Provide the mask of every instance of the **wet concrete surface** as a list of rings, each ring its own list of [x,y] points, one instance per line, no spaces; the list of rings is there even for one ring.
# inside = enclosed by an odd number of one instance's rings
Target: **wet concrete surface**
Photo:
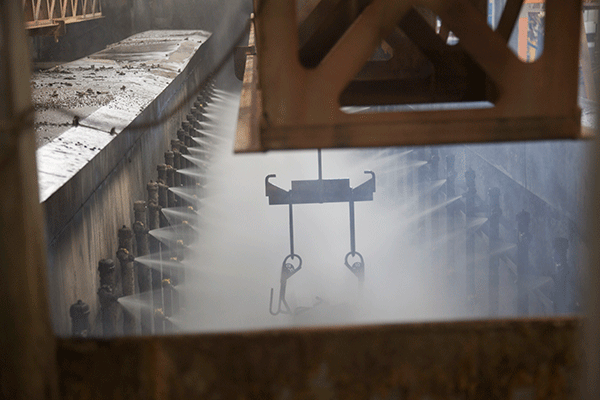
[[[141,33],[109,46],[104,50],[81,59],[34,72],[31,79],[33,101],[35,110],[35,122],[40,200],[44,201],[92,159],[117,135],[128,127],[186,67],[191,58],[211,34],[201,31],[150,31]]]
[[[167,85],[185,66],[194,53],[210,34],[200,31],[149,31],[131,37],[108,47],[104,50],[79,60],[36,71],[32,75],[32,89],[33,101],[36,112],[35,117],[36,140],[38,147],[43,146],[73,127],[73,121],[76,116],[84,124],[84,120],[103,107],[117,109],[126,108],[140,111],[149,103],[150,97],[147,92],[152,86],[159,90]]]

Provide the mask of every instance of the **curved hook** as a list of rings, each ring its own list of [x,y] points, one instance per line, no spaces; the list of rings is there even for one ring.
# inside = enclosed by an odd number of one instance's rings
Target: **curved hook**
[[[276,176],[276,174],[270,174],[265,177],[265,184],[270,183],[269,181],[271,178],[275,178]]]
[[[364,279],[364,259],[362,255],[358,252],[354,252],[350,251],[345,257],[345,262],[344,262],[346,266],[359,280],[361,283]],[[352,254],[352,257],[357,256],[359,257],[360,261],[354,262],[351,266],[348,260]]]
[[[282,313],[286,314],[290,314],[291,310],[285,299],[287,280],[288,279],[301,269],[302,264],[302,260],[300,256],[293,253],[286,256],[282,264],[282,269],[281,274],[278,307],[276,311],[273,310],[273,302],[274,290],[275,289],[271,288],[270,299],[269,312],[274,316]],[[294,259],[298,257],[298,265],[297,267],[292,264],[287,262],[290,259]],[[282,303],[285,308],[285,310],[282,310]]]

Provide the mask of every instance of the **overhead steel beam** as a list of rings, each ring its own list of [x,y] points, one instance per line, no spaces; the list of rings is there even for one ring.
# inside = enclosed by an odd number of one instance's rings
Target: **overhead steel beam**
[[[87,21],[102,18],[102,11],[101,0],[22,0],[22,4],[25,21],[25,26],[30,35],[50,35],[59,36],[65,34],[65,25],[74,23]]]
[[[477,0],[373,0],[352,21],[327,52],[317,65],[307,68],[302,62],[302,45],[296,25],[294,1],[255,0],[255,10],[257,53],[254,65],[258,82],[252,83],[260,89],[251,95],[256,109],[262,108],[258,125],[240,129],[254,136],[239,142],[254,143],[255,147],[236,147],[236,151],[305,148],[389,146],[449,143],[577,138],[581,136],[580,111],[577,104],[579,38],[582,1],[547,0],[546,5],[544,54],[534,63],[523,63],[508,47],[506,33],[514,22],[515,1],[509,2],[508,14],[501,23],[502,31],[495,31],[489,26]],[[376,49],[418,5],[428,9],[441,18],[443,24],[459,38],[460,54],[473,65],[467,78],[444,81],[443,74],[433,85],[438,84],[438,100],[435,89],[428,95],[436,101],[450,101],[452,93],[471,93],[464,86],[480,90],[479,96],[462,96],[461,101],[477,99],[487,100],[491,106],[487,108],[354,114],[345,113],[340,107],[347,105],[379,104],[405,97],[399,104],[425,99],[427,81],[409,80],[409,84],[390,87],[383,81],[374,81],[349,96],[345,90],[357,84],[355,80]],[[437,52],[430,56],[456,62],[456,57]],[[250,121],[240,121],[240,125],[247,125]],[[412,33],[416,41],[420,35]],[[383,90],[374,90],[379,85]]]

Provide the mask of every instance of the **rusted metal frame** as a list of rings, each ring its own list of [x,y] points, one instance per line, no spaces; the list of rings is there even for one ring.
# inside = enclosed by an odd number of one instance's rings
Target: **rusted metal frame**
[[[1,301],[0,320],[2,330],[0,337],[0,396],[11,399],[56,398],[58,391],[56,368],[56,341],[52,332],[45,263],[46,250],[43,231],[43,213],[39,200],[35,156],[36,143],[33,128],[33,107],[31,103],[30,67],[22,62],[29,59],[28,46],[24,31],[23,7],[18,1],[1,1],[0,6],[0,107],[0,178],[5,188],[0,193],[0,262],[3,278],[0,284]]]
[[[39,16],[42,0],[31,0],[35,3],[34,20],[37,21],[39,20]]]
[[[51,2],[49,16],[50,19],[54,19],[55,15],[54,16],[55,12],[56,0],[52,0]]]
[[[584,24],[582,22],[581,27],[580,41],[581,51],[580,63],[582,72],[581,74],[584,82],[584,86],[586,91],[586,97],[590,100],[597,101],[596,85],[594,83],[594,76],[593,76],[591,60],[587,37]]]
[[[513,398],[524,390],[532,390],[537,398],[578,399],[577,381],[580,353],[577,341],[581,321],[576,318],[553,318],[549,319],[535,319],[431,323],[334,328],[280,330],[259,332],[114,339],[110,341],[59,339],[58,360],[63,399],[100,399],[115,398],[142,399],[237,398],[282,398],[295,399],[318,398],[483,398]]]
[[[87,0],[83,0],[82,10],[82,14],[83,18],[85,18],[87,13]]]
[[[516,22],[517,22],[523,2],[523,0],[507,0],[496,30],[503,39],[508,42]]]
[[[576,105],[577,79],[577,47],[579,31],[579,9],[571,3],[549,0],[547,4],[546,46],[543,56],[532,64],[523,64],[509,51],[503,38],[489,27],[478,9],[466,1],[427,0],[421,3],[439,15],[458,36],[464,49],[482,68],[498,87],[498,98],[494,108],[440,112],[418,112],[348,115],[339,110],[338,97],[340,91],[356,74],[387,32],[386,27],[394,25],[408,11],[399,4],[386,9],[384,0],[376,1],[366,8],[316,69],[310,70],[302,69],[297,60],[297,32],[286,28],[294,18],[294,4],[264,0],[257,10],[257,34],[261,99],[264,112],[261,117],[262,149],[272,149],[290,147],[306,148],[338,146],[373,146],[477,141],[573,138],[580,136],[579,112]],[[441,125],[445,134],[441,135],[435,130]],[[277,32],[277,37],[271,37],[268,32]],[[302,137],[290,137],[295,133]],[[554,79],[559,75],[565,79]],[[378,18],[383,13],[383,21]]]
[[[462,49],[460,45],[456,46],[448,46],[439,35],[437,35],[433,29],[420,13],[413,8],[403,17],[399,24],[405,34],[416,44],[430,61],[434,64],[435,70],[435,77],[436,83],[442,81],[444,75],[449,76],[448,80],[453,81],[460,80],[460,76],[464,79],[467,86],[463,97],[454,101],[471,101],[494,100],[486,97],[486,76],[478,65],[474,63],[471,59]]]
[[[372,0],[328,0],[320,2],[298,29],[299,43],[299,56],[301,64],[308,68],[312,68],[317,66],[357,17]],[[351,7],[354,3],[355,7]]]
[[[257,61],[256,54],[249,54],[246,58],[245,68],[242,88],[240,96],[240,103],[238,115],[237,132],[235,138],[234,147],[237,152],[246,149],[251,149],[251,151],[257,151],[261,149],[261,145],[259,139],[259,119],[262,114],[261,102],[259,101],[260,95],[260,89],[258,86],[258,72],[256,67]],[[255,46],[255,26],[252,22],[250,29],[248,46]]]

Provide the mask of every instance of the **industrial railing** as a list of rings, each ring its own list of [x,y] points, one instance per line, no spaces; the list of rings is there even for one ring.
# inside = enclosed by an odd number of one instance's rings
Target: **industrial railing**
[[[86,21],[102,17],[102,9],[100,0],[22,0],[26,28],[30,34],[52,35],[57,36],[64,34],[66,24]]]

